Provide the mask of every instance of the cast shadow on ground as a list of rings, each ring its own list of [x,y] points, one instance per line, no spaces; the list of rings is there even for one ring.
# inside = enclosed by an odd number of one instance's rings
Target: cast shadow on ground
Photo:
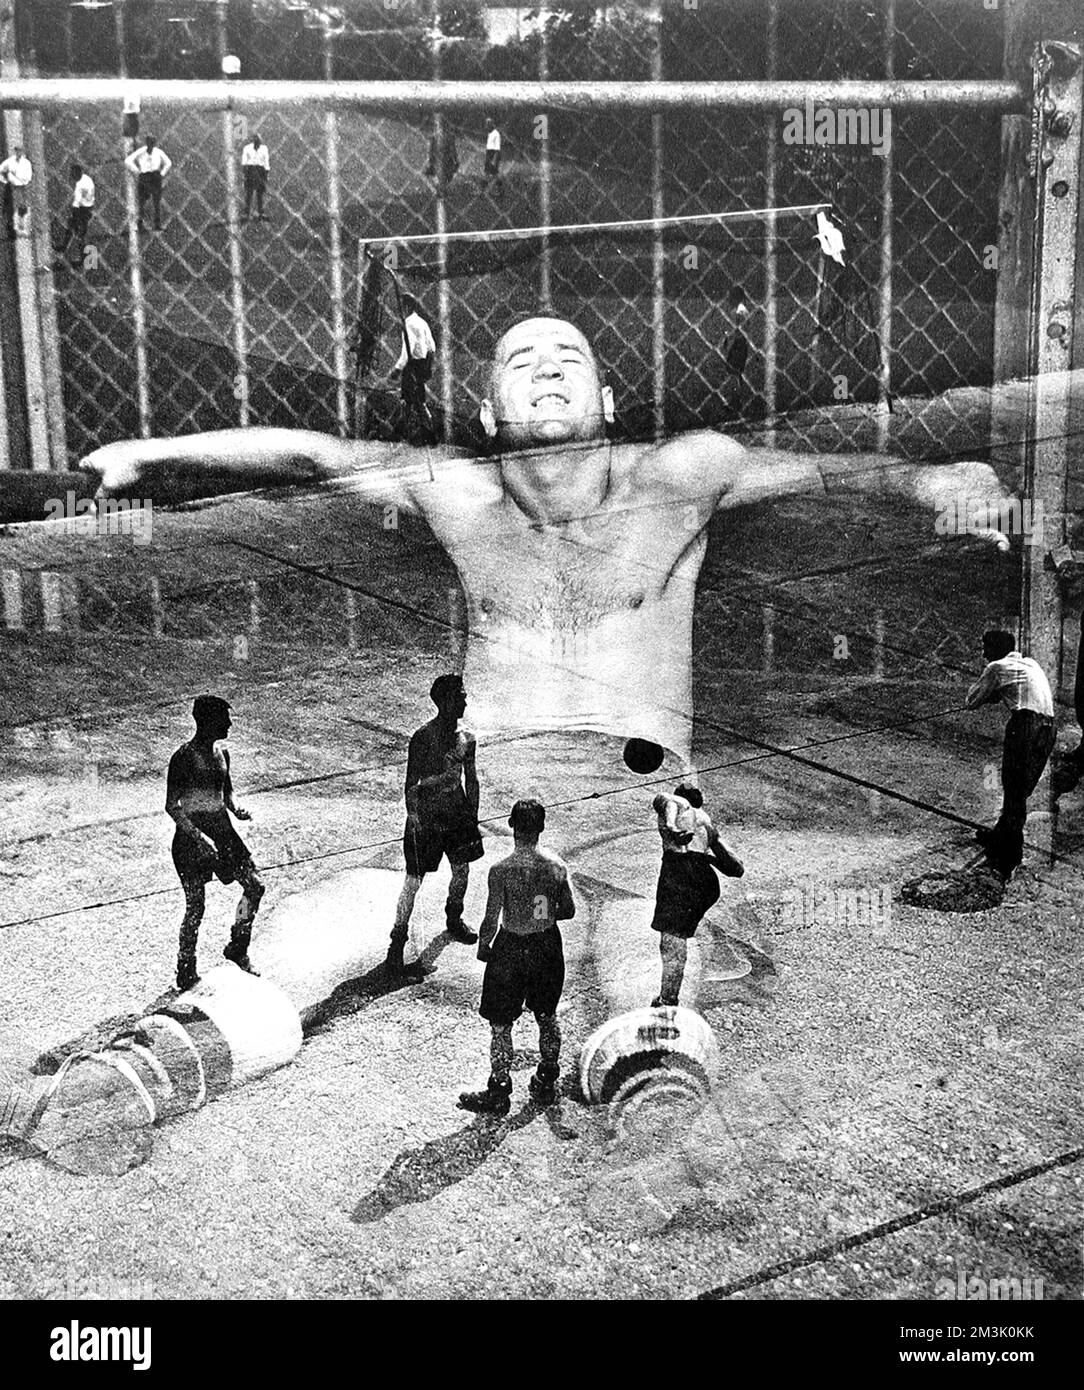
[[[307,1011],[303,1019],[303,1030],[306,1038],[323,1032],[335,1019],[355,1014],[376,1000],[405,989],[416,987],[419,980],[405,976],[388,976],[381,962],[370,970],[339,985],[328,998]],[[435,967],[441,955],[453,940],[445,931],[432,940],[418,958],[428,968]]]
[[[372,1190],[360,1199],[350,1216],[354,1224],[366,1224],[379,1220],[399,1207],[428,1201],[475,1173],[508,1136],[544,1116],[557,1138],[565,1140],[579,1136],[563,1125],[558,1107],[544,1108],[530,1101],[517,1113],[501,1120],[480,1116],[462,1129],[398,1154]]]

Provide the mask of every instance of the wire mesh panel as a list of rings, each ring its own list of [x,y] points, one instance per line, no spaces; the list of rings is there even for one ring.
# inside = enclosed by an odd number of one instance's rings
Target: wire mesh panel
[[[138,246],[152,435],[171,435],[247,422],[345,431],[343,375],[353,371],[342,340],[358,299],[356,246],[445,231],[495,234],[468,247],[404,244],[397,266],[402,286],[415,292],[449,355],[448,432],[469,443],[492,343],[513,318],[542,309],[575,320],[592,342],[617,398],[618,430],[630,436],[707,424],[752,425],[766,416],[845,401],[873,402],[990,381],[995,280],[987,252],[996,242],[999,115],[969,110],[845,111],[828,144],[812,126],[820,111],[516,109],[504,110],[445,112],[437,150],[434,111],[339,112],[332,134],[322,111],[288,106],[222,115],[144,102],[140,135],[153,134],[175,164],[164,184],[162,231],[143,230]],[[687,0],[489,9],[403,2],[350,7],[348,21],[295,9],[230,6],[228,40],[247,78],[384,78],[716,80],[991,77],[1001,73],[1001,11],[967,4],[783,0],[688,4]],[[102,103],[44,113],[50,200],[58,245],[70,203],[69,162],[77,158],[96,179],[98,198],[82,263],[55,262],[71,456],[140,430],[120,111]],[[151,14],[127,5],[128,33],[148,36],[140,55],[128,52],[131,74],[208,76],[216,60],[207,25],[151,43]],[[397,332],[389,312],[384,342],[362,384],[365,428],[380,433],[395,428]],[[240,150],[257,132],[271,153],[266,221],[243,220],[239,178]],[[843,265],[821,251],[812,217],[763,211],[823,203],[844,237]],[[744,210],[759,214],[748,221],[612,228],[600,225]],[[483,167],[491,117],[502,135],[499,177]],[[64,63],[64,50],[39,22],[39,64]],[[503,229],[568,225],[580,230],[505,241]],[[103,64],[118,59],[112,22],[98,21]],[[90,17],[78,17],[83,52],[93,49]],[[345,246],[341,277],[332,271],[336,245]],[[241,231],[234,253],[230,200]]]

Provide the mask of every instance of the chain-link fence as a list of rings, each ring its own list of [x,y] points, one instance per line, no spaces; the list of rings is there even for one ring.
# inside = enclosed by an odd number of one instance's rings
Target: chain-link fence
[[[102,442],[139,434],[170,435],[243,423],[382,433],[395,429],[394,314],[370,372],[356,384],[350,344],[358,303],[358,245],[441,232],[494,231],[492,239],[447,246],[403,243],[399,278],[419,296],[445,353],[433,387],[449,435],[470,443],[491,346],[511,318],[543,308],[574,320],[592,341],[617,398],[618,430],[631,437],[703,424],[747,425],[805,407],[933,393],[990,381],[994,314],[999,114],[976,109],[864,111],[818,135],[818,111],[564,109],[381,113],[268,107],[227,116],[144,102],[139,135],[153,134],[175,164],[165,183],[161,232],[129,227],[121,112],[103,104],[44,112],[49,205],[59,246],[70,201],[69,162],[79,160],[94,177],[98,195],[85,250],[74,270],[65,255],[54,263],[70,458],[75,460]],[[115,10],[58,13],[40,5],[32,39],[40,67],[126,62],[131,76],[212,76],[224,48],[239,54],[245,78],[706,79],[984,78],[1001,74],[1001,10],[963,3],[763,0],[487,8],[416,3],[353,5],[343,17],[280,7],[179,5],[162,39],[153,41],[153,9],[132,0]],[[245,219],[239,155],[255,131],[271,153],[266,221]],[[844,235],[843,266],[819,249],[812,216],[758,211],[821,203]],[[743,210],[759,212],[747,220],[584,231],[593,226]],[[502,134],[499,178],[483,171],[490,114]],[[582,230],[507,241],[500,229],[566,225]],[[916,446],[934,455],[945,441],[916,437]]]

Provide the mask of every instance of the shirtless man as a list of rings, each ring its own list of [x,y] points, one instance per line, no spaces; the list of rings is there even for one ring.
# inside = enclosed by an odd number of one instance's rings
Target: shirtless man
[[[258,428],[108,445],[89,454],[82,465],[101,476],[101,491],[168,500],[172,491],[208,474],[219,488],[223,472],[250,486],[335,479],[370,500],[421,514],[454,561],[466,595],[470,620],[464,678],[472,693],[473,722],[479,735],[570,729],[649,739],[690,762],[692,719],[691,649],[694,593],[714,510],[794,492],[848,489],[881,493],[939,508],[960,494],[993,500],[1003,494],[992,469],[981,462],[922,467],[869,455],[817,456],[748,449],[712,430],[696,430],[655,444],[607,442],[606,424],[613,419],[613,393],[603,384],[590,344],[575,326],[554,317],[537,317],[516,324],[498,340],[480,420],[499,452],[481,460],[450,446],[426,448],[376,441],[347,441],[311,432]]]
[[[702,918],[721,895],[715,867],[727,877],[743,877],[744,866],[722,841],[708,813],[703,808],[703,795],[696,786],[680,784],[671,796],[662,792],[652,802],[664,851],[657,887],[655,912],[650,926],[660,933],[662,980],[660,991],[651,1006],[678,1005],[687,957],[687,942],[693,937]]]
[[[197,939],[205,908],[205,885],[216,875],[224,885],[236,880],[243,890],[225,957],[252,975],[258,974],[249,961],[248,950],[254,917],[265,890],[248,849],[230,822],[230,814],[242,821],[251,820],[251,814],[234,803],[228,751],[215,745],[227,739],[231,724],[229,703],[218,697],[201,694],[193,703],[196,736],[173,754],[168,767],[166,810],[177,826],[172,845],[172,858],[185,893],[186,911],[181,925],[176,981],[178,989],[187,990],[200,981],[196,969]]]
[[[484,854],[478,825],[479,787],[475,764],[476,748],[474,734],[457,726],[466,709],[466,694],[461,676],[446,673],[435,680],[429,693],[439,713],[410,737],[405,789],[407,816],[403,844],[407,872],[398,902],[385,969],[392,976],[420,976],[426,972],[419,962],[406,968],[402,960],[412,908],[424,875],[437,869],[445,854],[453,870],[446,903],[446,930],[453,940],[472,945],[479,937],[463,923],[462,912],[469,879],[469,864]]]
[[[576,911],[566,864],[556,855],[538,848],[538,839],[545,826],[545,808],[536,800],[522,799],[515,802],[508,820],[516,841],[513,852],[489,870],[487,906],[477,956],[486,963],[479,1013],[491,1024],[491,1072],[485,1091],[460,1094],[459,1107],[473,1112],[506,1115],[511,1107],[512,1027],[525,1006],[535,1014],[539,1033],[540,1063],[528,1086],[534,1100],[544,1106],[556,1101],[561,1035],[556,1013],[564,982],[563,946],[558,921],[571,919]]]

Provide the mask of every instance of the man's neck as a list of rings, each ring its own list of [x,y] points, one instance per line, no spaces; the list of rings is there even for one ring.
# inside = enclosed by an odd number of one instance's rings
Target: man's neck
[[[606,441],[589,443],[569,443],[504,455],[499,460],[502,482],[506,494],[527,518],[544,526],[557,526],[589,516],[597,512],[608,497],[611,484],[611,445]]]

